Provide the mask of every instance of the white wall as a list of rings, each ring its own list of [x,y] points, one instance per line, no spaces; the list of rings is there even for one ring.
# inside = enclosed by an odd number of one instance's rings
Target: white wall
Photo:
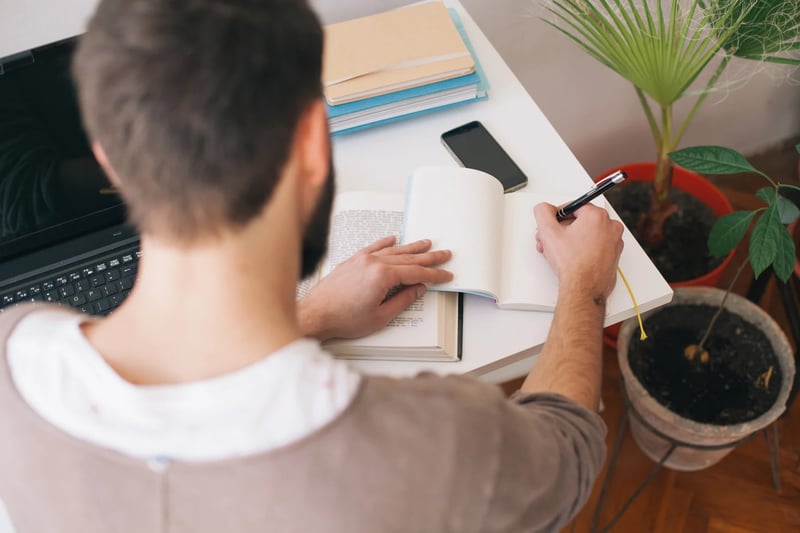
[[[619,163],[652,159],[654,150],[644,117],[631,87],[625,82],[590,58],[566,38],[540,20],[542,0],[461,0],[590,174],[596,174]],[[722,144],[750,153],[800,132],[800,74],[795,73],[793,84],[779,80],[788,70],[780,67],[759,74],[737,90],[710,96],[686,135],[683,144]],[[78,33],[98,0],[0,0],[0,56]],[[311,0],[326,22],[336,21],[405,4],[412,0]],[[734,71],[748,62],[741,62],[728,69]]]

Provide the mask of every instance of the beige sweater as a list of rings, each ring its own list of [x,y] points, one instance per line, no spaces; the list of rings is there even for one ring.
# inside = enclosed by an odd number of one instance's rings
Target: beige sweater
[[[0,314],[0,499],[5,503],[18,533],[47,532],[248,532],[252,531],[356,533],[363,532],[505,532],[558,531],[584,503],[603,463],[605,427],[598,415],[554,394],[516,395],[507,401],[497,388],[467,378],[424,375],[413,379],[365,378],[353,403],[336,420],[311,435],[283,448],[242,458],[199,463],[140,460],[83,442],[60,431],[35,414],[15,390],[5,355],[6,338],[28,308],[18,307]]]

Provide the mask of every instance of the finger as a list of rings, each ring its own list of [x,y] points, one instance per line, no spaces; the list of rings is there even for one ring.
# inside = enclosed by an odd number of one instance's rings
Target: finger
[[[430,252],[409,254],[397,255],[380,255],[380,261],[389,265],[410,265],[433,266],[439,265],[448,262],[452,257],[452,252],[449,250],[437,250]]]
[[[403,265],[392,268],[392,277],[394,277],[392,285],[415,285],[421,283],[441,283],[449,281],[453,279],[453,274],[445,269],[427,267],[415,265]]]
[[[410,286],[404,287],[390,298],[381,304],[379,311],[387,322],[403,311],[426,292],[426,287],[422,283]]]
[[[359,253],[365,254],[372,253],[379,251],[388,247],[393,247],[396,242],[396,236],[388,236],[382,238],[367,246],[360,250]]]
[[[424,252],[430,249],[432,244],[428,238],[410,243],[386,248],[379,251],[379,255],[392,255],[408,253],[419,253]]]
[[[557,210],[556,207],[548,203],[539,203],[534,208],[534,216],[536,221],[537,227],[540,231],[550,228],[558,227],[559,224],[556,218],[556,214]]]
[[[597,206],[590,203],[582,206],[576,210],[573,214],[574,218],[584,217],[589,216],[597,216],[606,219],[610,218],[606,209]]]

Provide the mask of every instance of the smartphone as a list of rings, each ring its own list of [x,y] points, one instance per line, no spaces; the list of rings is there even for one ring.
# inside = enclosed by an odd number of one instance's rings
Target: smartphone
[[[528,180],[522,171],[483,125],[480,121],[473,121],[441,134],[441,139],[444,145],[451,154],[462,166],[483,171],[496,177],[502,184],[505,192],[515,191],[525,186]]]

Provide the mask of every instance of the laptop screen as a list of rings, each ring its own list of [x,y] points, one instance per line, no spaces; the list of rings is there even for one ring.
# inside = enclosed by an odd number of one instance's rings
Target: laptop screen
[[[113,189],[93,156],[81,123],[74,89],[69,70],[76,39],[71,39],[0,59],[0,261],[123,222],[125,213],[121,198]]]

